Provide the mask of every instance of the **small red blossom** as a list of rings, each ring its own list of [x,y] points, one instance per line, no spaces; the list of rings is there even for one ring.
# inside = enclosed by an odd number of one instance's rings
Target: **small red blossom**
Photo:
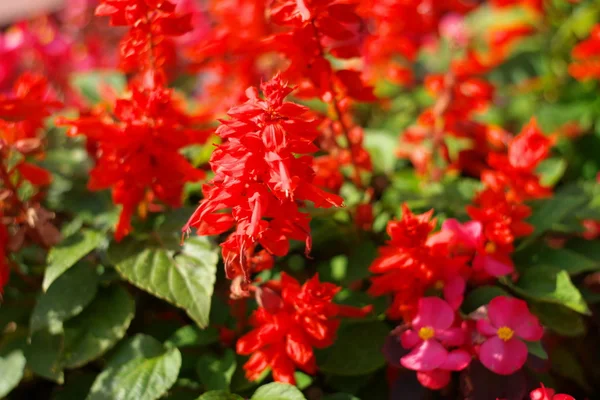
[[[541,387],[530,392],[530,399],[533,400],[575,400],[575,398],[569,395],[565,394],[555,394],[555,391],[553,389],[547,388],[542,384]]]
[[[487,308],[487,318],[477,320],[477,331],[488,338],[481,346],[479,352],[479,358],[483,365],[495,373],[502,375],[509,375],[520,369],[526,363],[528,352],[527,345],[522,341],[539,341],[543,335],[543,330],[537,318],[529,310],[524,300],[502,296],[492,299]]]
[[[486,171],[482,174],[482,181],[494,190],[508,190],[508,197],[517,201],[547,197],[551,194],[551,189],[543,186],[540,182],[540,178],[535,173],[536,166],[548,156],[552,144],[552,140],[543,135],[539,130],[536,120],[532,119],[514,139],[508,144],[508,154],[490,153],[488,157],[488,163],[494,169]]]
[[[255,380],[266,368],[270,367],[275,381],[295,384],[294,372],[297,368],[309,374],[314,374],[317,369],[313,348],[324,348],[332,345],[340,322],[340,317],[361,317],[370,312],[370,306],[362,309],[334,304],[333,297],[341,288],[329,283],[321,283],[317,274],[302,285],[284,272],[279,283],[270,282],[256,292],[260,307],[252,314],[250,322],[254,329],[239,339],[236,346],[237,354],[252,356],[243,367],[249,380]]]
[[[583,81],[593,79],[600,79],[600,24],[597,24],[592,30],[588,39],[584,40],[573,48],[572,52],[573,62],[569,67],[569,73],[575,78]]]

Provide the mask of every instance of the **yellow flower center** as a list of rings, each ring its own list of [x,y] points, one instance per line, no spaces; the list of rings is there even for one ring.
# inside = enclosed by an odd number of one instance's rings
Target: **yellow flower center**
[[[498,337],[504,341],[506,341],[510,340],[513,336],[514,332],[511,328],[504,326],[500,328],[499,328],[497,332]]]
[[[437,290],[442,290],[444,287],[444,282],[441,280],[437,280],[434,285],[434,288]]]
[[[431,339],[434,335],[434,330],[432,327],[426,326],[428,327],[424,327],[420,328],[418,335],[422,340],[426,340]]]
[[[488,242],[485,246],[485,251],[489,254],[495,253],[496,251],[496,244],[493,242]]]

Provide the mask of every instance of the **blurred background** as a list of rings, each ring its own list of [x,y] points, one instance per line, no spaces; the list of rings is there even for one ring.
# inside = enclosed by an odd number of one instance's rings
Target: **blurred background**
[[[9,1],[3,0],[5,1],[0,1],[0,26],[9,24],[17,20],[57,10],[63,5],[64,0],[31,0]]]

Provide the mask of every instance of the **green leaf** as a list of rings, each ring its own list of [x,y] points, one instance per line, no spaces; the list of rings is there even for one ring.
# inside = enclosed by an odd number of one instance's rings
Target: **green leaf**
[[[64,365],[68,368],[74,368],[82,366],[99,357],[116,344],[125,334],[134,316],[135,306],[133,299],[125,289],[119,286],[113,286],[108,288],[101,290],[95,300],[80,315],[65,323]]]
[[[580,253],[576,250],[568,248],[551,248],[543,244],[529,246],[515,255],[515,261],[521,271],[531,267],[538,266],[545,266],[565,270],[571,275],[576,275],[583,272],[594,271],[600,270],[600,262],[590,258],[585,255]]]
[[[586,378],[586,374],[581,364],[573,353],[573,352],[562,346],[560,346],[553,349],[552,354],[552,358],[551,369],[558,374],[574,381],[589,392],[593,392]]]
[[[68,375],[65,384],[56,388],[52,396],[52,400],[64,400],[85,399],[96,377],[96,373],[90,372],[83,372],[79,371]]]
[[[304,390],[310,386],[313,382],[313,377],[302,372],[298,371],[294,372],[294,377],[296,381],[296,387],[301,390]]]
[[[251,400],[306,400],[306,399],[300,390],[294,386],[287,384],[274,382],[262,386],[258,388],[251,398]]]
[[[207,392],[200,396],[197,400],[242,400],[244,399],[240,396],[224,391],[209,391],[211,392]]]
[[[359,398],[350,394],[344,393],[335,393],[337,394],[333,394],[325,396],[322,400],[360,400]]]
[[[380,321],[372,321],[374,322],[349,324],[341,328],[338,333],[338,337],[334,345],[322,351],[318,354],[320,371],[334,375],[351,376],[363,375],[374,372],[385,365],[385,360],[382,351],[383,345],[390,329],[386,324]]]
[[[92,71],[80,72],[73,74],[71,81],[71,85],[93,104],[100,102],[103,98],[101,91],[102,87],[105,86],[112,88],[117,93],[121,93],[125,90],[126,84],[126,77],[122,74],[117,72],[97,70],[99,71]]]
[[[195,237],[187,240],[181,249],[166,248],[159,245],[142,243],[129,238],[120,243],[111,245],[109,249],[109,256],[122,276],[134,285],[185,310],[188,314],[199,326],[204,328],[208,325],[211,300],[216,274],[216,267],[218,256],[214,248],[206,238]]]
[[[93,230],[83,229],[77,233],[68,237],[59,244],[51,249],[48,254],[48,266],[46,269],[43,282],[43,289],[47,290],[53,282],[70,268],[78,261],[100,245],[104,239],[104,234]]]
[[[557,184],[565,173],[567,167],[567,163],[564,159],[560,158],[554,157],[542,161],[537,167],[536,172],[540,177],[540,183],[544,186],[551,187]]]
[[[37,331],[32,335],[30,344],[26,347],[25,352],[28,367],[37,375],[61,384],[64,382],[64,375],[61,362],[61,356],[64,343],[64,338],[62,334],[53,334],[46,329]]]
[[[390,132],[365,129],[364,134],[364,146],[370,153],[374,169],[377,172],[389,173],[393,171],[397,160],[394,150],[398,145],[398,140],[397,135]]]
[[[559,304],[563,305],[577,312],[584,314],[589,314],[591,313],[579,290],[575,287],[571,280],[567,271],[559,270],[549,267],[540,266],[526,269],[517,283],[515,288],[524,296],[535,300]]]
[[[2,398],[9,394],[19,383],[23,377],[26,361],[24,354],[21,350],[13,350],[13,351],[0,357],[0,398]]]
[[[542,345],[541,341],[531,342],[525,341],[529,353],[543,360],[547,360],[548,359],[548,355],[546,351]]]
[[[219,342],[219,334],[217,329],[213,327],[209,327],[201,331],[196,325],[187,325],[177,330],[167,341],[167,343],[179,348],[195,346],[204,346]]]
[[[48,327],[51,332],[57,333],[62,331],[62,323],[70,318],[75,316],[82,312],[84,308],[93,300],[97,292],[98,280],[98,275],[93,267],[86,263],[80,263],[76,267],[72,268],[62,275],[50,286],[46,292],[41,294],[32,313],[30,327],[31,332],[33,332]]]
[[[231,349],[227,349],[222,356],[217,357],[209,354],[201,356],[198,361],[196,370],[200,380],[208,390],[228,390],[231,382],[231,380],[236,368],[236,359],[235,354]]]
[[[508,296],[508,293],[499,287],[495,286],[482,286],[476,288],[469,293],[466,297],[463,303],[461,308],[467,315],[476,310],[480,307],[487,304],[496,297],[501,296]]]
[[[121,348],[112,360],[108,364],[106,369],[97,376],[88,396],[88,400],[155,400],[164,395],[176,381],[182,363],[181,354],[177,348],[166,349],[156,340],[146,336],[139,335]]]
[[[562,336],[574,337],[584,335],[586,330],[584,319],[580,315],[564,306],[556,304],[539,302],[535,302],[531,304],[531,310],[539,319],[542,325],[548,328]]]

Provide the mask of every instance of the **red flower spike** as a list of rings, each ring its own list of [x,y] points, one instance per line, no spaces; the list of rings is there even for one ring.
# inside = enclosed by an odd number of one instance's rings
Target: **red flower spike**
[[[204,142],[208,137],[207,132],[195,129],[193,121],[184,114],[174,99],[172,90],[158,87],[154,89],[142,89],[135,85],[131,86],[131,98],[118,100],[115,107],[114,117],[103,113],[81,117],[75,120],[57,120],[59,125],[70,126],[69,135],[83,134],[88,138],[88,145],[93,144],[95,163],[88,186],[92,190],[111,189],[114,202],[123,206],[115,234],[118,241],[131,232],[130,220],[139,205],[145,202],[147,194],[173,207],[181,206],[184,183],[198,181],[204,177],[204,172],[194,168],[179,152],[183,147]],[[220,225],[227,225],[227,221],[219,221]]]
[[[530,392],[530,399],[533,400],[575,400],[575,398],[569,395],[565,394],[555,394],[555,391],[553,389],[547,388],[541,383],[541,387]]]
[[[308,113],[308,108],[283,100],[293,90],[278,76],[261,86],[265,99],[260,98],[256,89],[247,89],[248,100],[242,105],[231,108],[228,113],[231,119],[223,121],[216,133],[225,141],[213,153],[210,162],[216,177],[204,189],[205,198],[183,229],[197,228],[199,235],[213,234],[215,230],[210,228],[214,221],[223,221],[219,229],[227,230],[234,223],[235,230],[222,245],[228,279],[241,275],[249,282],[251,272],[257,272],[251,265],[255,249],[258,244],[271,255],[282,256],[288,253],[290,239],[304,241],[308,252],[311,246],[309,222],[309,215],[300,211],[304,202],[310,201],[317,207],[340,207],[343,202],[339,196],[325,192],[314,185],[313,157],[306,155],[296,156],[303,153],[312,153],[318,149],[312,143],[317,137],[316,122]]]
[[[594,79],[600,79],[600,24],[597,24],[593,29],[589,38],[576,45],[572,51],[572,56],[574,61],[569,67],[569,73],[575,78],[582,81]]]
[[[332,345],[340,322],[339,318],[344,316],[363,317],[371,311],[371,307],[358,308],[336,305],[333,301],[333,297],[341,288],[329,283],[320,282],[317,275],[302,285],[288,275],[282,273],[280,282],[266,282],[267,289],[261,289],[258,295],[260,307],[252,314],[250,321],[254,329],[240,338],[237,343],[236,350],[238,354],[251,356],[244,366],[248,380],[255,380],[266,368],[271,367],[274,381],[295,384],[294,371],[298,369],[313,375],[317,369],[313,348],[324,348]]]

